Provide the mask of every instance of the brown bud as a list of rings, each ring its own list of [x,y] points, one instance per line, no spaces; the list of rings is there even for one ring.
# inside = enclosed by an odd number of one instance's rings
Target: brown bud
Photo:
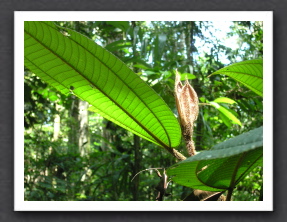
[[[186,142],[186,145],[189,155],[193,156],[195,154],[195,150],[194,143],[192,138],[193,132],[193,126],[194,122],[197,118],[199,109],[198,106],[198,98],[196,93],[192,86],[189,83],[187,78],[183,86],[180,80],[180,76],[176,70],[175,89],[175,94],[176,104],[177,108],[183,136]]]

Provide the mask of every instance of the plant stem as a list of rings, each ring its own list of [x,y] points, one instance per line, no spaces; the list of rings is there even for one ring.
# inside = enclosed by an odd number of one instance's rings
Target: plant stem
[[[168,152],[170,153],[179,160],[181,161],[186,159],[186,157],[179,152],[173,148],[165,147]]]
[[[227,198],[226,196],[226,201],[231,201],[231,198],[234,188],[230,188],[229,190],[228,188]]]

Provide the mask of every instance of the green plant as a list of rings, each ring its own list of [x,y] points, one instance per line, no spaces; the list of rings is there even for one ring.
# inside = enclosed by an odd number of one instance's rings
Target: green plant
[[[25,66],[45,81],[64,94],[72,94],[88,102],[92,106],[88,109],[98,113],[107,119],[143,138],[165,149],[180,161],[167,169],[167,174],[172,177],[174,182],[196,189],[220,192],[228,190],[227,200],[231,199],[233,189],[254,167],[262,164],[263,147],[262,132],[263,128],[258,128],[247,134],[243,134],[227,141],[216,145],[211,150],[202,152],[186,159],[181,153],[176,150],[181,140],[181,128],[174,114],[160,96],[124,63],[111,53],[76,31],[58,26],[51,22],[25,22]],[[262,60],[253,60],[234,64],[217,71],[212,74],[225,74],[237,80],[262,97]],[[228,108],[217,103],[233,103],[232,100],[219,98],[208,103],[214,107],[228,120],[239,125],[242,124]]]

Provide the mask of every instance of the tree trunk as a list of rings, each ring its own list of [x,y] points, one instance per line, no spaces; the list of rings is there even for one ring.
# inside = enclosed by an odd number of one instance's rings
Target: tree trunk
[[[79,154],[83,157],[86,153],[87,155],[89,145],[88,128],[88,109],[87,111],[89,104],[85,101],[83,101],[78,98],[72,95],[73,99],[72,106],[70,112],[70,119],[71,117],[70,125],[69,142],[72,148],[71,152]],[[80,32],[80,22],[76,21],[78,22],[74,22],[75,29],[76,31]]]
[[[57,112],[58,113],[54,115],[54,122],[53,137],[53,141],[57,141],[59,137],[60,129],[60,120],[61,122],[59,111],[60,113],[60,105],[56,104],[55,103],[55,108]]]
[[[69,127],[70,129],[68,134],[69,144],[69,148],[68,152],[73,153],[78,153],[78,132],[79,124],[78,120],[79,112],[78,114],[79,99],[73,95],[71,99],[72,101],[72,105],[69,114]]]
[[[89,104],[85,101],[79,100],[79,113],[78,117],[79,123],[79,135],[78,142],[80,155],[83,156],[89,152],[89,145],[88,120],[88,110]]]
[[[135,156],[134,163],[133,175],[134,175],[140,171],[141,151],[140,153],[140,140],[139,136],[135,135],[134,136],[134,152]],[[135,177],[133,181],[133,200],[135,201],[139,200],[138,196],[139,190],[138,192],[140,177],[139,175]]]
[[[87,154],[89,146],[88,122],[88,103],[79,99],[78,97],[72,96],[72,106],[70,110],[70,118],[69,125],[70,129],[68,137],[69,139],[69,148],[70,148],[69,152],[77,154],[83,155]]]
[[[186,40],[185,38],[186,46],[186,51],[188,63],[189,65],[193,66],[192,46],[193,42],[193,34],[194,22],[187,22],[186,35]]]

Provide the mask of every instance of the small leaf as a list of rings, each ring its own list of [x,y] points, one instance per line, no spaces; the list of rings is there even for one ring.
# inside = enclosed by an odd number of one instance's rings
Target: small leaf
[[[125,32],[129,27],[129,22],[127,21],[107,21],[107,25],[108,24],[120,29]]]
[[[232,124],[231,120],[224,115],[220,112],[219,114],[220,118],[223,122],[228,128],[232,126]]]
[[[107,50],[112,52],[123,48],[132,47],[132,43],[130,42],[128,42],[124,40],[120,40],[113,42],[105,46],[105,47]]]
[[[199,100],[203,103],[207,102],[206,101],[206,98],[204,97],[200,97]]]
[[[226,108],[222,106],[221,107],[218,103],[214,102],[209,102],[210,106],[211,105],[219,111],[226,117],[232,121],[232,123],[237,124],[241,126],[242,126],[242,125],[239,119]]]
[[[187,79],[189,80],[196,79],[196,76],[193,74],[187,73],[183,73],[179,75],[181,76],[180,79],[182,81],[183,81]]]
[[[252,60],[244,61],[230,65],[219,70],[211,74],[210,76],[212,75],[219,74],[223,74],[229,76],[233,78],[237,81],[243,84],[250,89],[256,93],[261,96],[263,96],[263,60],[261,59],[254,59],[256,60]]]
[[[225,97],[221,97],[216,99],[215,98],[214,102],[219,103],[224,103],[233,104],[237,102],[229,98]]]
[[[134,57],[132,58],[128,57],[124,57],[123,56],[122,61],[127,64],[132,63],[136,63],[144,66],[148,68],[151,68],[151,66],[146,62],[138,57]]]

